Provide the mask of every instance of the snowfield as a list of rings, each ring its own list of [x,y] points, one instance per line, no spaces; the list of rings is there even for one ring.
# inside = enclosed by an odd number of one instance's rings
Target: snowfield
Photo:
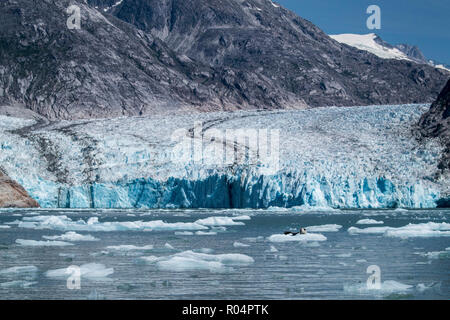
[[[413,133],[420,116],[428,109],[430,105],[398,105],[396,106],[334,107],[289,111],[262,111],[199,113],[189,115],[140,117],[99,120],[65,121],[50,123],[0,116],[0,165],[9,176],[19,182],[42,207],[99,208],[231,208],[305,207],[310,208],[383,208],[391,207],[433,208],[449,181],[433,180],[442,149],[436,140],[417,141]],[[268,144],[271,155],[264,162],[254,156],[251,141],[243,140],[230,143],[226,130],[254,129],[260,132],[279,132],[279,145],[272,135]],[[223,147],[224,155],[231,150],[237,154],[235,161],[221,163],[215,151]],[[186,140],[193,150],[202,150],[186,158],[186,149],[180,148]],[[73,222],[77,227],[70,230],[86,230],[84,224]],[[203,146],[200,133],[196,131],[199,120],[203,134]],[[203,229],[201,223],[190,230]],[[130,226],[106,226],[116,228],[127,228]]]
[[[376,55],[381,58],[386,59],[390,59],[407,60],[412,61],[407,55],[396,48],[389,48],[382,45],[376,42],[377,35],[373,33],[368,34],[344,34],[330,35],[330,37],[339,42],[356,48],[362,50],[370,52]]]

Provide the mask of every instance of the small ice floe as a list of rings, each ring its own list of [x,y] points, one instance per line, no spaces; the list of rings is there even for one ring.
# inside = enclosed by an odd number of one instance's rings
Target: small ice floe
[[[203,219],[199,219],[195,221],[195,223],[200,225],[207,226],[228,226],[245,225],[245,223],[241,222],[237,222],[233,220],[239,220],[240,217],[228,217],[222,216],[224,217],[217,216],[219,217],[210,217]],[[243,217],[242,215],[241,218]]]
[[[0,229],[7,229],[12,228],[10,226],[6,225],[0,225]]]
[[[18,239],[17,238],[16,243],[22,246],[71,246],[75,244],[73,244],[68,242],[60,241],[49,241],[51,240],[44,241],[30,240],[22,239]]]
[[[421,256],[426,257],[429,259],[449,259],[450,257],[450,246],[443,251],[437,251],[424,253],[420,253]]]
[[[408,210],[403,208],[397,208],[393,211],[398,212],[408,212]]]
[[[379,221],[372,219],[361,219],[356,222],[356,224],[370,225],[377,224],[384,224],[384,222],[383,221]]]
[[[118,245],[116,246],[107,246],[106,248],[107,250],[118,251],[142,251],[153,250],[154,246],[152,245],[139,246],[131,245]]]
[[[201,248],[199,249],[195,249],[192,251],[196,252],[210,254],[214,252],[214,250],[210,248]]]
[[[342,227],[342,225],[332,224],[326,224],[324,225],[312,226],[306,227],[306,230],[309,232],[338,232]]]
[[[267,239],[271,242],[303,242],[305,243],[311,241],[326,241],[327,239],[324,235],[320,234],[310,233],[306,233],[308,234],[298,234],[294,236],[291,235],[277,234],[272,235]]]
[[[169,223],[161,220],[145,221],[100,222],[97,217],[92,217],[85,221],[81,219],[75,221],[64,215],[59,216],[43,216],[25,217],[19,222],[18,226],[22,228],[39,229],[49,229],[65,231],[86,231],[93,232],[124,231],[159,231],[198,230],[208,230],[207,226],[194,222],[179,222]]]
[[[235,220],[251,220],[251,217],[247,215],[240,215],[238,216],[233,216],[232,219]]]
[[[175,249],[171,244],[167,243],[165,243],[164,248],[168,249],[169,250],[175,250]]]
[[[405,284],[392,280],[388,280],[381,283],[379,289],[371,286],[369,287],[366,283],[350,284],[344,284],[344,291],[350,293],[364,294],[373,295],[382,295],[394,293],[407,293],[413,290],[415,286]]]
[[[0,277],[11,279],[17,279],[19,278],[27,280],[31,280],[35,279],[37,275],[38,269],[36,266],[28,265],[30,266],[17,266],[4,269],[0,270]]]
[[[266,251],[266,252],[270,252],[273,253],[278,252],[278,249],[272,245],[271,245],[269,249],[267,250]]]
[[[450,224],[445,222],[441,223],[429,222],[428,223],[414,224],[409,224],[405,226],[396,228],[392,227],[372,227],[361,229],[354,227],[350,227],[347,231],[351,234],[381,234],[387,237],[411,238],[416,237],[433,237],[450,236]]]
[[[218,272],[218,273],[231,271],[233,270],[232,266],[245,266],[254,263],[254,259],[244,254],[215,254],[200,253],[189,250],[169,256],[161,257],[152,256],[139,258],[141,261],[147,264],[153,264],[160,270],[177,272],[200,271]]]
[[[256,237],[248,237],[242,238],[242,240],[250,242],[256,242],[264,240],[264,237],[262,236],[258,236]]]
[[[248,247],[251,245],[246,244],[236,241],[233,243],[233,247],[237,248],[244,247]]]
[[[6,222],[3,224],[8,225],[18,225],[22,222],[18,220],[15,220],[10,222]]]
[[[18,280],[14,280],[12,281],[11,281],[0,283],[0,287],[5,288],[28,288],[38,283],[35,281]]]
[[[87,263],[89,264],[84,264],[80,266],[80,276],[85,279],[92,280],[105,280],[109,279],[108,276],[114,273],[114,269],[105,267],[105,265],[97,263]],[[61,279],[66,279],[73,271],[69,268],[62,268],[61,269],[57,269],[46,271],[44,275],[50,278]]]
[[[177,231],[173,234],[178,235],[190,236],[195,234],[194,233],[190,231]]]
[[[335,255],[336,257],[343,258],[348,258],[352,256],[352,254],[350,253],[342,253],[344,254],[339,254]]]
[[[76,255],[75,253],[59,253],[58,255],[61,257],[73,259],[77,256]]]
[[[359,263],[365,263],[368,261],[365,259],[357,259],[356,262]]]
[[[195,232],[195,235],[217,235],[217,232],[211,231],[199,231]]]
[[[228,229],[226,227],[222,226],[212,226],[211,229],[211,231],[216,232],[224,232]]]
[[[44,239],[51,240],[74,241],[72,242],[83,241],[97,241],[101,239],[96,238],[91,235],[84,235],[71,231],[70,231],[58,236],[43,236]]]

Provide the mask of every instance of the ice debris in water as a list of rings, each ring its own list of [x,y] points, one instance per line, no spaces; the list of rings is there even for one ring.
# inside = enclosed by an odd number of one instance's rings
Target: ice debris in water
[[[28,288],[38,283],[35,281],[16,280],[12,280],[14,281],[11,281],[0,283],[0,287],[5,288]]]
[[[21,277],[30,277],[33,279],[35,278],[37,271],[38,273],[38,268],[35,266],[30,266],[16,266],[0,270],[0,277],[14,278]]]
[[[97,241],[101,239],[96,238],[91,235],[84,235],[71,231],[70,231],[58,236],[43,236],[44,239],[51,240],[55,240],[72,241],[76,242],[77,241]]]
[[[81,219],[75,221],[64,215],[59,216],[44,216],[24,217],[22,221],[17,225],[21,228],[44,229],[80,231],[88,231],[92,232],[105,231],[163,231],[186,230],[205,230],[209,227],[193,222],[182,222],[168,223],[161,220],[145,221],[99,222],[98,217],[92,217],[85,221]]]
[[[169,250],[175,250],[175,249],[171,244],[167,243],[165,243],[164,247]]]
[[[443,251],[434,251],[425,253],[421,253],[420,255],[429,259],[449,259],[450,257],[450,246]]]
[[[114,273],[114,269],[105,267],[105,265],[97,263],[87,263],[89,264],[84,264],[80,266],[80,274],[81,278],[92,280],[102,280],[107,279],[108,276]],[[73,271],[69,268],[62,268],[60,269],[56,269],[45,272],[45,275],[50,278],[54,278],[58,279],[62,278],[66,279]]]
[[[116,246],[107,246],[106,248],[107,250],[122,251],[132,251],[151,250],[155,247],[152,245],[139,246],[131,245],[118,245]]]
[[[245,225],[245,223],[241,222],[237,222],[233,220],[238,220],[239,217],[208,217],[208,218],[196,220],[195,223],[206,226],[230,226],[241,225]]]
[[[193,232],[189,231],[177,231],[173,234],[178,235],[182,235],[189,236],[194,234]]]
[[[320,234],[310,233],[306,233],[308,234],[298,234],[294,236],[291,235],[277,234],[272,235],[267,239],[271,242],[301,242],[305,243],[311,241],[326,241],[327,239],[324,235]]]
[[[354,227],[350,227],[347,231],[351,234],[381,234],[387,237],[411,238],[414,237],[433,237],[450,236],[450,224],[445,222],[441,223],[429,222],[428,223],[414,224],[409,224],[405,226],[396,228],[394,227],[371,227],[362,229]]]
[[[35,281],[37,277],[38,268],[35,266],[16,266],[0,270],[0,278],[4,279],[9,281],[0,283],[0,287],[5,288],[28,288],[38,283]]]
[[[326,225],[310,226],[306,227],[306,230],[309,232],[335,232],[339,231],[342,227],[342,225],[332,224],[324,224]]]
[[[362,219],[360,220],[359,220],[355,223],[358,224],[368,225],[373,224],[381,224],[385,223],[383,221],[379,221],[372,219]]]
[[[233,243],[233,247],[237,248],[242,247],[248,247],[251,245],[246,244],[236,241]]]
[[[414,289],[414,286],[405,284],[392,280],[386,280],[380,284],[380,288],[370,287],[366,283],[350,284],[344,284],[344,291],[350,293],[369,294],[378,295],[382,295],[394,293],[403,293],[408,292]]]
[[[202,235],[200,236],[209,235],[217,235],[217,232],[211,231],[198,231],[194,233],[196,234],[194,235]]]
[[[18,239],[17,238],[16,243],[22,246],[72,246],[73,244],[68,242],[60,241],[52,241],[48,240],[46,241],[30,240],[22,239]]]
[[[195,252],[191,250],[168,256],[160,257],[152,256],[139,258],[139,260],[147,264],[153,264],[160,270],[179,272],[195,271],[224,272],[232,271],[233,270],[232,266],[247,265],[254,263],[254,259],[252,257],[242,254],[212,254]]]

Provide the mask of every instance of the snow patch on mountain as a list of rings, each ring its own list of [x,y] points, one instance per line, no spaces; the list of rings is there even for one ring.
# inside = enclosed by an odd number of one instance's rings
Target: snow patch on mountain
[[[361,34],[344,34],[330,35],[330,37],[339,42],[374,54],[381,58],[385,59],[389,59],[406,60],[412,61],[407,55],[396,48],[389,48],[379,44],[376,40],[378,37],[375,33],[359,35]]]

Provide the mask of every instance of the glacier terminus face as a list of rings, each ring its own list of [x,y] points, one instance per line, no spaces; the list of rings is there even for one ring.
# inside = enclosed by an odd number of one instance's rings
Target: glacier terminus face
[[[245,208],[297,207],[301,209],[340,208],[434,208],[448,184],[443,178],[434,178],[442,150],[437,140],[418,141],[414,129],[421,114],[428,109],[430,105],[388,105],[357,107],[333,107],[288,111],[257,111],[198,113],[187,115],[158,116],[53,122],[29,120],[0,116],[0,162],[4,171],[23,186],[43,208]],[[230,132],[237,138],[229,140]]]

